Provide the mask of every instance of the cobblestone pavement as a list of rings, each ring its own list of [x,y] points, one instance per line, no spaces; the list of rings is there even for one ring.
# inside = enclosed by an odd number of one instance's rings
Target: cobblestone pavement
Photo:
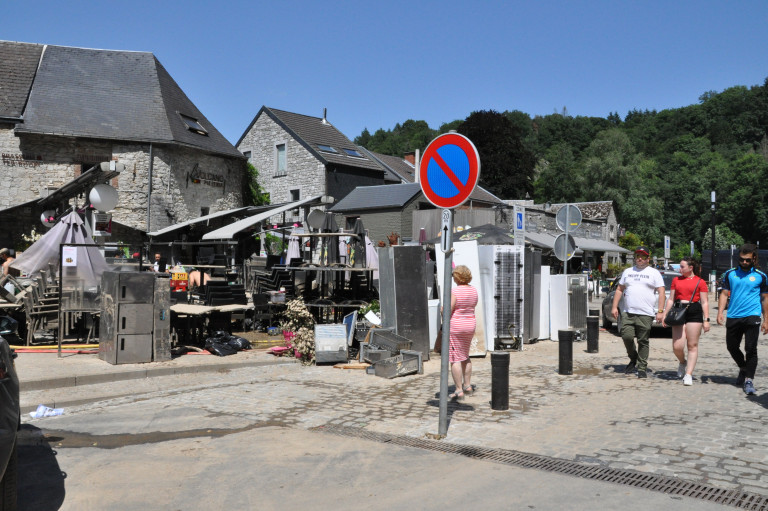
[[[490,357],[473,360],[473,382],[477,387],[475,394],[461,402],[449,402],[447,442],[515,450],[614,468],[627,468],[768,495],[768,441],[765,418],[768,401],[768,371],[761,361],[756,380],[759,395],[748,398],[735,385],[736,367],[725,349],[725,328],[716,326],[703,337],[693,386],[685,387],[676,376],[677,362],[671,351],[671,341],[668,337],[652,338],[649,379],[642,380],[622,372],[627,361],[622,340],[613,332],[600,331],[600,353],[586,354],[586,343],[574,344],[574,375],[558,375],[558,342],[543,341],[527,346],[523,352],[512,352],[510,358],[510,410],[496,412],[490,408]],[[306,429],[324,425],[340,425],[420,438],[438,432],[439,359],[425,363],[425,373],[389,380],[366,375],[364,371],[291,364],[238,369],[205,375],[161,377],[130,383],[132,394],[66,408],[66,415],[95,412],[123,416],[137,406],[166,410],[195,408],[212,417],[227,417],[230,424],[254,424]],[[57,428],[57,421],[64,418],[25,420],[43,428]],[[761,337],[760,354],[768,356],[766,341]]]

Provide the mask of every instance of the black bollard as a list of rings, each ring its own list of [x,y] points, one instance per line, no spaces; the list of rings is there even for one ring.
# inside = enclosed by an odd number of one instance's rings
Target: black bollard
[[[492,375],[491,386],[491,406],[493,410],[507,410],[509,407],[509,370],[510,356],[509,352],[491,352]]]
[[[599,316],[588,316],[587,319],[587,353],[598,353],[599,325]]]
[[[599,316],[599,309],[589,309],[589,316]]]
[[[574,330],[558,330],[559,352],[559,374],[564,375],[573,375],[573,344]]]

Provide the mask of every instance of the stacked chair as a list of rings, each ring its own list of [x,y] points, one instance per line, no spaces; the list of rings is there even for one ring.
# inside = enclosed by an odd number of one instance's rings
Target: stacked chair
[[[59,326],[58,322],[59,294],[57,285],[49,280],[47,272],[41,271],[39,275],[23,290],[21,294],[26,313],[27,325],[27,336],[26,341],[27,345],[31,345],[34,339],[34,333],[43,330],[58,330]]]

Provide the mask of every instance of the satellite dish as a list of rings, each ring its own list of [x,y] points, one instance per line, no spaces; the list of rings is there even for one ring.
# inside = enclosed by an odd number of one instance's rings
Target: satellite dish
[[[317,229],[321,229],[323,225],[325,217],[325,213],[322,210],[316,209],[310,212],[307,217],[306,221],[312,228]]]
[[[115,208],[118,202],[118,193],[116,189],[109,185],[105,184],[98,184],[92,188],[89,194],[89,199],[92,205],[99,211],[106,212]]]

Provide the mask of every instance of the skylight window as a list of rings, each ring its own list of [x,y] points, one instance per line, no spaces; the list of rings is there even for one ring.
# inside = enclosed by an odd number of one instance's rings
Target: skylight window
[[[349,156],[363,158],[363,155],[356,150],[352,149],[344,149],[344,150]]]
[[[330,146],[321,144],[318,144],[319,151],[320,150],[324,152],[335,153],[339,152],[337,150]]]
[[[181,118],[186,125],[189,130],[200,135],[207,136],[208,134],[204,127],[195,119],[191,117],[187,116],[183,114],[179,114]]]

